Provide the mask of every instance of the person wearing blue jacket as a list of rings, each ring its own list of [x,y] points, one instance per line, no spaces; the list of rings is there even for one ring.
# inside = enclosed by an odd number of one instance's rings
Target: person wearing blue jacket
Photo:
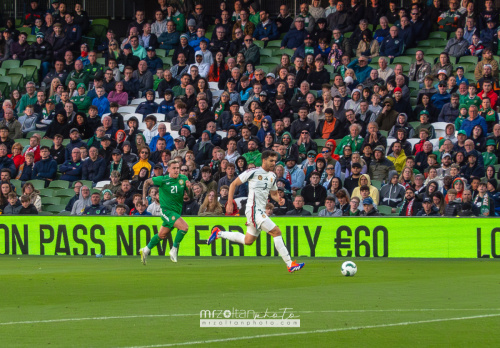
[[[262,144],[264,144],[264,140],[267,133],[271,133],[274,137],[275,133],[275,132],[272,125],[272,118],[269,116],[264,116],[264,117],[261,122],[261,127],[259,131],[257,133],[257,137]]]
[[[150,114],[155,113],[159,110],[158,109],[159,105],[155,102],[155,94],[153,90],[148,90],[146,93],[146,101],[140,103],[135,112],[141,114],[145,117]]]
[[[149,145],[151,152],[157,151],[156,150],[156,144],[159,138],[161,137],[165,139],[166,141],[166,148],[171,151],[174,149],[175,145],[174,146],[174,141],[171,135],[166,130],[166,125],[162,123],[161,122],[158,126],[158,133],[159,134],[154,137],[153,137]]]
[[[71,154],[71,159],[67,160],[60,166],[59,171],[62,173],[61,180],[65,180],[71,182],[73,182],[81,179],[83,166],[81,160],[81,153],[79,148],[73,148]]]
[[[154,75],[156,74],[158,69],[163,69],[163,63],[162,61],[156,54],[154,47],[150,46],[146,48],[147,55],[148,56],[144,59],[147,64],[148,70]]]
[[[253,34],[253,38],[257,40],[266,41],[277,40],[280,34],[279,34],[277,26],[273,21],[269,19],[269,13],[264,9],[260,11],[260,23],[257,25]]]
[[[41,159],[34,165],[32,176],[32,180],[46,180],[46,184],[48,180],[56,179],[55,178],[57,170],[57,161],[53,160],[50,154],[50,148],[46,146],[42,146],[40,150]]]
[[[383,39],[380,48],[380,56],[385,56],[391,58],[392,62],[392,58],[400,56],[403,52],[404,48],[404,42],[398,35],[398,29],[396,26],[392,26],[389,31],[390,35]]]
[[[180,39],[180,34],[177,30],[176,32],[176,27],[175,23],[171,20],[170,19],[167,23],[166,28],[167,26],[167,31],[162,33],[158,38],[158,42],[160,43],[160,48],[163,49],[170,50],[174,49],[179,45]],[[155,73],[154,71],[153,74]]]
[[[438,93],[434,94],[431,98],[431,101],[434,107],[435,107],[441,112],[442,109],[444,105],[451,102],[451,96],[447,91],[447,87],[445,82],[441,81],[438,85]]]
[[[295,20],[295,29],[292,29],[286,34],[281,43],[281,47],[282,49],[286,48],[291,49],[297,48],[303,44],[305,38],[308,33],[304,28],[304,19],[301,17],[297,17]]]
[[[469,108],[469,117],[464,120],[463,121],[460,130],[464,130],[468,136],[466,137],[470,137],[473,129],[476,125],[480,125],[481,126],[483,130],[483,134],[487,134],[487,125],[486,121],[483,117],[478,115],[478,109],[476,105],[471,105]]]
[[[98,114],[101,118],[105,113],[110,113],[110,104],[109,100],[105,97],[105,91],[103,87],[97,87],[96,91],[97,95],[97,97],[93,99],[92,104],[98,108]]]
[[[82,180],[91,180],[94,184],[105,179],[105,174],[106,164],[103,159],[98,157],[99,150],[96,146],[92,146],[89,151],[89,158],[84,161],[82,171]]]
[[[350,63],[349,63],[347,67],[353,69],[359,82],[362,83],[369,77],[372,69],[373,71],[373,67],[368,66],[369,61],[367,57],[362,56],[356,59],[355,59]]]

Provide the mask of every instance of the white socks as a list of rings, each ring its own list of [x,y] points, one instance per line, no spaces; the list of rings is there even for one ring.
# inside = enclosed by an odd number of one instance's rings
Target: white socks
[[[278,236],[273,238],[274,244],[279,254],[282,258],[285,263],[286,263],[287,267],[290,267],[292,263],[289,253],[287,249],[284,244],[284,242],[282,236]]]
[[[146,253],[144,254],[149,255],[150,251],[150,250],[147,245],[143,248],[143,253]]]
[[[219,237],[222,238],[226,239],[233,242],[240,244],[245,244],[245,235],[241,233],[237,232],[230,232],[223,231],[219,232]]]

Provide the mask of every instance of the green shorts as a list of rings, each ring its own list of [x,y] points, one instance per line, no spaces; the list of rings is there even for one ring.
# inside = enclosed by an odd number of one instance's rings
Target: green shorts
[[[180,218],[181,218],[181,215],[175,212],[170,211],[166,210],[162,210],[161,213],[161,217],[163,221],[162,226],[172,229],[174,228],[174,225],[176,221]]]

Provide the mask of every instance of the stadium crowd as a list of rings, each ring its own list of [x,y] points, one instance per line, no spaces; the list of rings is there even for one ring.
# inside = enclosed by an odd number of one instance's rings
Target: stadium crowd
[[[183,215],[224,216],[227,203],[236,207],[233,216],[244,210],[248,187],[238,186],[235,202],[228,202],[228,187],[242,171],[260,166],[262,151],[271,150],[278,152],[276,172],[280,201],[270,200],[266,210],[269,215],[320,216],[497,216],[500,212],[498,157],[500,153],[500,129],[498,109],[500,38],[499,15],[492,1],[411,1],[411,6],[399,8],[400,1],[370,0],[367,7],[359,0],[329,0],[329,6],[323,9],[319,0],[301,4],[295,17],[284,4],[277,13],[269,13],[250,0],[222,2],[215,18],[206,15],[202,1],[190,9],[174,1],[160,0],[153,18],[146,18],[144,10],[137,10],[124,38],[116,37],[112,28],[91,48],[83,38],[93,27],[80,2],[72,10],[58,0],[51,0],[47,11],[35,0],[29,2],[21,28],[16,28],[14,18],[7,19],[0,44],[0,60],[6,74],[9,62],[38,59],[41,63],[32,80],[4,97],[0,117],[0,211],[4,214],[38,214],[55,204],[70,215],[160,215],[158,188],[150,188],[148,205],[141,199],[145,179],[166,174],[168,161],[175,159],[182,163],[180,171],[192,181],[192,189],[185,194]],[[427,55],[428,43],[439,38],[445,43],[436,56]],[[30,45],[26,40],[31,34],[37,38]]]

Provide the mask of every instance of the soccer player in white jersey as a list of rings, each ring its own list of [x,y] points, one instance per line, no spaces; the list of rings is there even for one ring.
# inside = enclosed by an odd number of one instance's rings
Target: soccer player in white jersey
[[[292,262],[288,251],[284,243],[280,229],[266,214],[265,207],[268,201],[269,193],[275,201],[279,201],[278,192],[274,170],[278,156],[277,152],[271,151],[264,151],[262,154],[262,166],[254,169],[249,169],[238,176],[230,185],[228,197],[228,202],[232,202],[236,188],[248,181],[249,191],[245,214],[247,218],[247,233],[243,234],[237,232],[221,231],[218,227],[214,227],[206,244],[210,244],[219,238],[223,238],[239,244],[252,245],[259,236],[262,229],[273,237],[274,244],[279,254],[287,265],[289,272],[294,272],[299,270],[305,265],[302,263]],[[228,204],[226,208],[226,214],[231,214],[233,210],[233,204]]]

